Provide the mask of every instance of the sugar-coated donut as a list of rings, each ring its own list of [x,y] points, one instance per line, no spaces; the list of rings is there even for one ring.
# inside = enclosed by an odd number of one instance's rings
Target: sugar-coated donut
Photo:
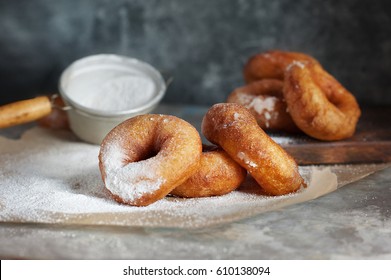
[[[245,179],[247,171],[227,155],[227,153],[220,148],[204,145],[199,168],[192,176],[179,186],[174,189],[171,194],[176,196],[189,198],[202,197],[217,196],[226,194],[236,189]]]
[[[354,96],[346,89],[333,77],[328,73],[317,63],[309,63],[293,62],[287,69],[285,73],[284,91],[284,96],[291,116],[298,127],[308,135],[317,139],[330,141],[348,138],[354,134],[357,123],[361,113],[359,106]]]
[[[262,80],[256,81],[236,89],[228,96],[227,103],[236,103],[242,105],[248,109],[249,109],[256,119],[260,127],[265,130],[281,130],[291,132],[297,132],[298,129],[287,110],[287,106],[283,98],[283,81],[275,79],[264,79]]]
[[[243,71],[244,79],[246,83],[250,83],[257,80],[266,79],[276,79],[283,80],[286,67],[294,61],[308,62],[315,63],[319,63],[314,58],[308,55],[301,53],[295,52],[291,52],[275,50],[272,50],[264,53],[257,54],[251,57],[245,65]]]
[[[118,202],[138,206],[146,206],[164,197],[176,187],[188,179],[198,168],[202,150],[201,140],[198,132],[192,125],[183,120],[173,116],[148,114],[134,117],[123,122],[110,131],[101,144],[99,156],[99,165],[102,177],[106,187]]]
[[[213,143],[219,145],[237,162],[249,172],[252,176],[266,192],[272,195],[281,195],[294,192],[304,185],[304,179],[299,175],[298,167],[293,158],[289,155],[264,132],[258,125],[253,115],[244,107],[238,104],[230,103],[220,103],[211,107],[203,118],[202,127],[202,131],[206,138]]]

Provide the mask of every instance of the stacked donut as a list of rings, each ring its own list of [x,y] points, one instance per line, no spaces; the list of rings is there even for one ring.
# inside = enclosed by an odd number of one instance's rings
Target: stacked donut
[[[248,172],[256,180],[266,193],[273,195],[281,195],[297,191],[301,186],[305,186],[304,181],[298,171],[298,167],[294,160],[259,127],[253,115],[244,107],[238,104],[223,103],[212,106],[204,117],[202,124],[202,131],[207,139],[218,146],[212,148],[202,145],[200,135],[192,125],[183,120],[173,116],[149,114],[134,117],[120,124],[111,131],[102,142],[99,157],[99,165],[102,177],[106,187],[118,202],[136,206],[146,206],[168,195],[183,197],[200,197],[222,195],[235,190],[244,180]]]
[[[258,54],[250,58],[246,64],[243,72],[246,85],[236,89],[229,95],[227,102],[240,104],[248,108],[255,117],[260,127],[272,130],[282,130],[290,132],[301,131],[314,138],[327,141],[339,140],[351,137],[354,133],[361,112],[357,102],[353,95],[346,89],[332,76],[323,69],[319,62],[310,56],[301,53],[277,51],[271,51],[264,53]]]

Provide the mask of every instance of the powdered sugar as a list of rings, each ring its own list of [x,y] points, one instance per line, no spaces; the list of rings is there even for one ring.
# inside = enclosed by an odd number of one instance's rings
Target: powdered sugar
[[[251,110],[253,110],[258,114],[264,117],[266,127],[269,127],[270,123],[269,122],[272,118],[276,118],[278,117],[278,113],[275,109],[276,104],[279,100],[279,99],[273,96],[255,96],[244,92],[239,95],[239,100],[240,104]]]
[[[255,96],[245,92],[239,92],[241,93],[237,95],[238,101],[239,104],[243,104],[244,106],[248,106],[248,104],[250,104],[254,97]]]
[[[98,166],[99,147],[80,142],[69,132],[53,132],[37,127],[25,133],[21,140],[12,140],[0,137],[0,221],[79,224],[175,227],[201,227],[229,222],[318,197],[335,189],[335,175],[328,169],[313,169],[313,167],[300,167],[300,171],[307,182],[312,182],[308,188],[295,194],[276,197],[263,196],[258,185],[249,177],[239,190],[224,196],[195,199],[185,199],[168,197],[146,207],[134,207],[120,204],[113,200],[103,184]],[[121,150],[114,154],[110,168],[119,168],[122,160]],[[366,171],[354,172],[350,168],[345,175],[361,178]],[[311,173],[322,179],[310,179]],[[343,169],[335,167],[340,173]],[[149,176],[148,171],[143,171]]]
[[[274,111],[276,103],[279,101],[277,97],[271,96],[263,96],[265,95],[256,96],[243,92],[242,91],[240,95],[238,95],[238,99],[239,103],[249,109],[252,109],[259,114],[263,114],[265,112],[269,112],[269,113]]]
[[[276,143],[281,145],[292,144],[296,143],[294,138],[289,137],[285,136],[281,136],[269,135]]]
[[[136,162],[126,163],[126,153],[121,146],[122,138],[118,138],[102,147],[102,163],[105,169],[106,178],[105,179],[105,186],[112,193],[118,196],[123,200],[131,203],[142,197],[146,194],[152,193],[159,189],[164,182],[163,178],[159,176],[158,169],[153,158],[148,159]]]
[[[106,69],[101,69],[93,72],[84,72],[75,77],[67,86],[65,89],[69,97],[78,104],[91,109],[106,111],[122,111],[137,108],[144,105],[153,98],[156,92],[156,86],[152,79],[144,75],[137,74],[122,73],[121,70]],[[109,74],[107,71],[111,71]]]
[[[125,201],[133,202],[140,198],[146,194],[152,193],[159,189],[162,184],[165,183],[163,179],[158,177],[156,173],[152,169],[148,169],[148,165],[143,162],[134,162],[136,163],[131,163],[120,169],[113,172],[109,172],[106,178],[105,183],[107,188],[114,194],[118,196]]]
[[[114,172],[115,170],[123,168],[125,164],[126,159],[126,155],[120,144],[120,141],[113,141],[109,144],[106,144],[106,145],[102,147],[102,160],[106,170],[109,172]]]
[[[255,111],[259,114],[261,114],[265,112],[271,112],[274,110],[275,106],[275,105],[278,101],[279,100],[275,97],[264,97],[262,98],[254,98],[250,104],[248,105],[250,108],[254,108]]]
[[[271,118],[271,114],[269,112],[265,112],[264,115],[266,119],[266,120],[270,120]]]
[[[243,152],[238,152],[237,157],[241,160],[246,164],[250,166],[255,168],[256,167],[258,166],[255,162],[251,161],[247,155]]]
[[[302,69],[305,67],[305,63],[301,61],[293,61],[292,63],[288,65],[286,69],[287,69],[288,72],[292,67],[296,66]]]

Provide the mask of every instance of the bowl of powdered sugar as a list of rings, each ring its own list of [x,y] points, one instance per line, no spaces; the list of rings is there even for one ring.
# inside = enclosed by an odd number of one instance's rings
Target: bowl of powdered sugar
[[[78,137],[87,142],[99,144],[110,130],[123,121],[133,116],[151,112],[163,98],[166,90],[166,84],[160,73],[152,66],[137,59],[111,54],[100,54],[83,58],[72,63],[61,75],[59,87],[60,93],[69,109],[68,114],[71,128]]]

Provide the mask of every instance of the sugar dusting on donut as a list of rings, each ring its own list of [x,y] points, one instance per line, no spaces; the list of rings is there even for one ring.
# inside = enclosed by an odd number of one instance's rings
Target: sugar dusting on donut
[[[290,64],[287,66],[286,70],[289,71],[292,67],[296,66],[302,69],[305,67],[305,62],[301,61],[298,61],[296,60],[294,61]]]
[[[259,115],[263,115],[266,121],[265,122],[266,127],[267,127],[271,126],[269,122],[273,115],[276,115],[272,118],[277,118],[278,116],[278,111],[275,110],[276,103],[279,101],[278,98],[271,96],[266,97],[262,96],[257,96],[259,97],[255,97],[249,105],[244,107],[251,109],[252,107]]]
[[[222,147],[232,158],[250,173],[253,178],[258,182],[265,192],[272,195],[280,195],[294,192],[301,188],[305,183],[299,172],[297,164],[292,157],[277,144],[259,127],[255,118],[248,109],[241,105],[233,103],[220,103],[212,106],[205,115],[202,122],[202,132],[209,141]]]
[[[271,130],[284,130],[290,132],[295,132],[298,130],[291,117],[286,111],[286,104],[283,98],[283,83],[281,80],[273,79],[262,79],[264,80],[255,81],[241,87],[235,89],[227,98],[227,103],[234,103],[239,104],[250,110],[256,119],[261,128]]]
[[[113,194],[120,197],[125,201],[134,201],[146,194],[151,193],[159,189],[164,182],[163,178],[158,176],[155,168],[153,168],[153,162],[149,159],[136,162],[126,163],[125,152],[119,142],[115,141],[105,147],[105,152],[103,157],[103,161],[106,168],[106,177],[105,181],[107,189]]]
[[[146,206],[166,196],[171,191],[186,180],[197,170],[202,151],[201,139],[196,129],[190,124],[183,120],[173,116],[165,115],[147,114],[133,117],[125,121],[110,131],[102,142],[99,158],[99,165],[104,183],[107,188],[118,202],[136,206]]]
[[[248,104],[250,104],[253,99],[253,97],[254,95],[250,93],[245,92],[241,92],[241,94],[238,94],[237,97],[238,103],[243,105]]]
[[[272,119],[277,119],[279,114],[278,110],[275,110],[276,105],[279,100],[279,99],[273,96],[262,96],[264,95],[256,96],[244,93],[240,95],[241,100],[241,104],[248,109],[253,110],[259,115],[263,116],[265,121],[265,126],[267,127],[271,126],[269,121]]]
[[[241,152],[238,152],[237,156],[239,159],[244,161],[244,163],[250,166],[255,168],[256,167],[258,166],[255,162],[251,161],[247,155],[243,152],[239,151]]]
[[[248,109],[254,109],[258,114],[262,114],[265,111],[273,112],[275,108],[275,106],[279,99],[273,96],[255,96],[252,94],[244,93],[240,93],[242,94],[238,95],[239,103],[240,104],[244,106]]]
[[[273,112],[273,111],[278,100],[276,97],[261,97],[263,96],[254,98],[249,106],[250,107],[254,108],[255,111],[260,114],[264,113],[265,111],[269,112]]]

